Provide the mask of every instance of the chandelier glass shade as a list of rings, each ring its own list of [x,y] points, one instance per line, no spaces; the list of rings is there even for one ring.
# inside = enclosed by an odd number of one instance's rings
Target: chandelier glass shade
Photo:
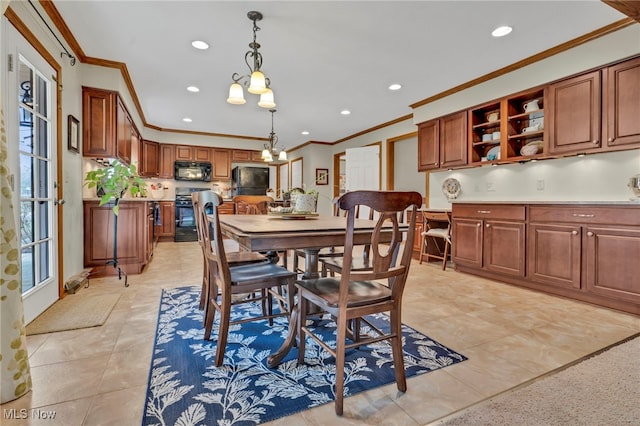
[[[230,87],[227,102],[231,104],[241,105],[247,103],[244,97],[243,84],[249,93],[261,95],[258,104],[262,108],[273,108],[276,106],[273,92],[269,87],[270,81],[261,70],[262,62],[262,56],[258,49],[262,46],[256,41],[256,32],[260,29],[255,22],[262,20],[263,16],[259,11],[251,11],[247,13],[248,18],[253,21],[253,41],[249,44],[250,50],[245,53],[245,62],[249,69],[249,75],[241,75],[235,72],[232,76],[233,82]]]
[[[276,157],[278,161],[287,161],[287,156],[286,151],[282,148],[276,147],[279,138],[275,135],[273,121],[274,113],[277,111],[274,109],[270,109],[272,116],[272,122],[271,131],[269,137],[268,143],[264,145],[261,157],[266,162],[273,162]]]

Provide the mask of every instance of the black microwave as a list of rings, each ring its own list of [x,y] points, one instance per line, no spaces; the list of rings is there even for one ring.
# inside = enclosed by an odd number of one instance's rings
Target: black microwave
[[[203,181],[207,182],[211,181],[212,166],[210,162],[199,162],[179,161],[175,161],[174,166],[174,179],[184,181]]]

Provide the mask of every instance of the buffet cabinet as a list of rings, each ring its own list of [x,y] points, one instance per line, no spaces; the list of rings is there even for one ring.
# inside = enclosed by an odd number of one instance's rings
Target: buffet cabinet
[[[153,235],[154,231],[153,202],[133,200],[120,200],[119,207],[117,238],[117,253],[118,263],[122,270],[129,274],[139,274],[151,258],[153,249]],[[105,263],[113,259],[114,249],[114,217],[111,204],[100,206],[98,200],[84,200],[84,266],[92,269],[92,276],[100,276],[118,274],[114,267]]]
[[[630,59],[598,68],[475,106],[467,110],[418,124],[418,171],[479,166],[493,163],[497,164],[567,156],[585,153],[597,153],[640,148],[640,56]],[[461,116],[466,114],[469,119],[463,120]]]
[[[453,203],[452,256],[457,270],[535,289],[640,315],[640,209],[640,205],[561,204],[471,204]]]

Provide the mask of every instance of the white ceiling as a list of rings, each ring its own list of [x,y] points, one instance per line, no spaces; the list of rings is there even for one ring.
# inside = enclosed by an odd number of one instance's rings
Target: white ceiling
[[[248,73],[243,57],[252,38],[252,23],[247,17],[247,11],[256,10],[264,14],[257,36],[263,56],[263,72],[270,78],[276,101],[275,130],[280,142],[278,146],[293,147],[310,140],[332,142],[411,113],[409,105],[627,17],[600,1],[188,1],[154,1],[54,0],[54,4],[77,40],[86,56],[126,63],[147,123],[162,128],[261,137],[267,137],[271,127],[270,112],[257,106],[258,96],[245,93],[246,105],[231,105],[226,102],[232,73]],[[494,28],[504,23],[515,28],[509,36],[497,39],[489,35]],[[190,42],[197,39],[208,41],[210,48],[205,51],[194,50]],[[386,88],[394,81],[403,85],[401,91],[391,92]],[[190,85],[199,86],[200,93],[190,93],[185,88]],[[182,117],[192,117],[193,123],[183,123]],[[348,108],[352,113],[346,117],[339,113]]]

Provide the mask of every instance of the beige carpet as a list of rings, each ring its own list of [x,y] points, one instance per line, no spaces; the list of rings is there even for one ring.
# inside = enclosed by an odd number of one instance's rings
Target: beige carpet
[[[495,397],[435,423],[448,426],[485,425],[551,426],[558,425],[568,426],[615,425],[640,425],[640,337],[636,337],[554,374],[548,375],[521,388]]]
[[[26,331],[27,335],[31,335],[99,326],[103,324],[106,320],[119,299],[120,295],[116,294],[93,295],[89,296],[85,295],[72,294],[67,296],[63,299],[56,302],[27,326]]]

